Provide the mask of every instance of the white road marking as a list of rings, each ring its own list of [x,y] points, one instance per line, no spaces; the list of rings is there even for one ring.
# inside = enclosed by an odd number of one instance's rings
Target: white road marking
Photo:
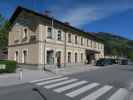
[[[58,83],[53,84],[45,86],[44,87],[44,88],[49,89],[62,85],[74,82],[78,80],[79,79],[72,79]]]
[[[107,92],[113,88],[114,87],[110,86],[107,85],[103,87],[94,92],[83,98],[80,100],[95,100]]]
[[[43,85],[55,82],[66,80],[69,78],[67,77],[63,77],[65,78],[62,78],[51,80],[38,83],[35,85],[40,85],[38,86]]]
[[[30,83],[35,83],[36,82],[48,80],[58,78],[63,77],[61,76],[54,76],[56,77],[51,77],[42,79],[30,81]]]
[[[101,85],[98,83],[93,83],[89,84],[78,89],[72,92],[65,94],[68,96],[74,98],[72,97],[78,96],[78,95],[87,91],[95,87]]]
[[[80,82],[73,83],[69,85],[65,86],[55,89],[53,90],[56,92],[60,93],[66,90],[79,86],[84,84],[88,82],[86,81],[78,81]]]
[[[121,88],[115,92],[108,100],[124,100],[124,98],[128,95],[128,91],[126,89],[122,88]]]

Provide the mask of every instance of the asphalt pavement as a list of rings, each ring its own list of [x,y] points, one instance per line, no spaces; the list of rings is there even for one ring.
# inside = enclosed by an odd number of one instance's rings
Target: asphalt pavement
[[[29,98],[28,98],[28,94],[27,97],[28,99],[25,98],[25,99],[22,98],[23,94],[19,100],[30,100],[31,100],[30,98],[33,94],[34,99],[33,100],[36,100],[35,97],[36,98],[41,98],[37,100],[44,100],[46,99],[38,97],[38,94],[35,95],[35,91],[33,91],[33,88],[39,88],[39,89],[47,99],[48,100],[128,100],[128,98],[131,92],[132,92],[133,77],[133,65],[114,65],[111,67],[107,67],[107,66],[100,69],[94,70],[87,72],[88,71],[75,74],[63,76],[55,76],[53,77],[36,80],[31,81],[27,83],[21,85],[15,86],[4,88],[2,89],[5,91],[3,96],[0,91],[0,97],[3,98],[2,100],[11,100],[9,99],[4,99],[4,98],[6,94],[8,94],[8,98],[10,98],[14,97],[13,99],[13,100],[17,100],[19,99],[14,99],[18,94],[20,95],[17,91],[18,89],[14,89],[19,87],[19,92],[21,89],[20,88],[26,87],[27,85],[26,91],[28,91],[29,92],[25,92],[23,88],[23,93],[21,90],[21,94],[24,93],[25,94],[31,93]],[[8,90],[9,88],[11,92],[12,90],[13,89],[16,94],[13,93],[13,97],[9,92]]]

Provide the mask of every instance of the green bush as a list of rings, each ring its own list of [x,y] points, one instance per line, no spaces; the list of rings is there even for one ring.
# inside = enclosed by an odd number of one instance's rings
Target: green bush
[[[0,73],[12,73],[16,71],[16,65],[17,65],[16,61],[2,60],[0,60]],[[4,67],[4,68],[3,69],[3,67]]]

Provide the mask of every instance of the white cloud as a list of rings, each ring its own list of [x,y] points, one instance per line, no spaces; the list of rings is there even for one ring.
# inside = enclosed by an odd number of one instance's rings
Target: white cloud
[[[72,7],[70,4],[70,8],[63,5],[56,5],[50,9],[53,9],[54,11],[53,15],[56,15],[59,19],[63,21],[67,21],[71,23],[71,25],[73,25],[79,27],[80,27],[90,22],[103,19],[104,18],[108,17],[114,14],[126,11],[126,10],[131,9],[133,8],[133,4],[127,0],[118,0],[118,2],[116,2],[116,0],[112,2],[107,2],[103,3],[105,2],[100,3],[99,1],[99,3],[95,3],[89,4],[89,2],[83,2],[82,4],[78,3],[77,4],[77,5]]]

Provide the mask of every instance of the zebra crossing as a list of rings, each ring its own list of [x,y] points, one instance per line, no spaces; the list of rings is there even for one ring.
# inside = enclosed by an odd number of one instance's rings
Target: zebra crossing
[[[99,88],[86,95],[80,98],[80,100],[94,100],[98,99],[102,96],[106,95],[106,93],[109,93],[114,87],[110,85],[103,85],[99,83],[96,82],[92,83],[89,82],[85,80],[81,80],[74,78],[65,77],[59,76],[54,76],[56,77],[52,77],[38,80],[31,81],[30,83],[32,83],[38,86],[40,86],[46,89],[50,89],[55,92],[58,93],[62,93],[66,96],[73,99],[73,98],[77,98],[76,97],[88,92],[88,91],[93,90],[93,89],[98,87]],[[111,94],[107,100],[124,100],[124,99],[128,94],[128,90],[127,90],[123,88],[119,88],[112,94]]]

